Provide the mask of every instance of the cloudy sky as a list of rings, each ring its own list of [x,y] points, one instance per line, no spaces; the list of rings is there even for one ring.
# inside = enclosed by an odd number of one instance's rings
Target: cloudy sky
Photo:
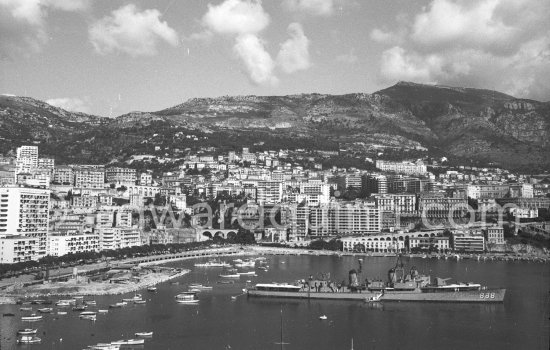
[[[154,111],[178,104],[192,97],[212,97],[226,95],[277,95],[311,92],[338,94],[353,92],[374,92],[400,80],[494,89],[522,97],[548,101],[550,96],[550,0],[211,0],[157,0],[153,1],[77,0],[0,0],[0,93],[30,96],[67,109],[114,117],[133,110]]]

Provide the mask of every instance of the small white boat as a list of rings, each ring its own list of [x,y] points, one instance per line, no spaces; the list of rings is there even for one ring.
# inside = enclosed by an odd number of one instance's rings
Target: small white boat
[[[59,311],[58,310],[57,315],[67,315],[67,312],[65,311]]]
[[[238,272],[237,274],[241,276],[257,276],[255,272],[253,271],[249,271],[247,272]]]
[[[143,339],[129,339],[127,340],[120,340],[112,342],[111,341],[111,345],[139,345],[144,344],[145,340]]]
[[[194,266],[197,267],[227,267],[232,266],[228,263],[219,261],[209,261],[205,263],[195,263]]]
[[[33,310],[32,307],[22,307],[21,306],[20,311],[31,311]]]
[[[203,290],[211,290],[214,288],[211,286],[205,286],[201,284],[199,284],[193,283],[195,284],[190,284],[189,287],[190,289]]]
[[[151,292],[155,292],[157,291],[157,287],[153,286],[150,287],[149,288],[148,286],[147,291]]]
[[[150,332],[136,332],[135,335],[137,337],[145,338],[149,338],[153,336],[153,332],[152,331]]]
[[[127,305],[127,302],[117,302],[117,303],[109,305],[109,308],[122,308],[122,307]]]
[[[326,320],[329,318],[325,315],[322,315],[318,318],[321,320]]]
[[[146,300],[134,300],[134,304],[145,304],[146,302]]]
[[[179,293],[175,298],[176,298],[176,302],[182,304],[197,304],[199,301],[199,299],[196,299],[195,294],[196,293],[190,292]]]
[[[103,314],[107,313],[110,311],[106,309],[100,309],[99,308],[98,313]]]
[[[41,338],[39,338],[35,336],[28,335],[24,335],[19,339],[17,341],[18,343],[27,344],[36,344],[41,342]]]
[[[130,302],[142,300],[142,295],[140,294],[135,294],[134,297],[130,298],[125,298],[121,300],[124,302]]]
[[[22,330],[18,330],[17,334],[20,335],[32,335],[37,333],[37,329],[20,329]]]
[[[237,273],[235,274],[220,274],[219,277],[224,278],[238,278],[241,276]]]
[[[113,345],[109,343],[99,343],[95,345],[88,346],[88,349],[93,350],[118,350],[120,349],[120,345]]]
[[[97,315],[80,315],[79,317],[84,320],[88,320],[95,321],[97,320]]]
[[[44,318],[40,315],[32,314],[29,316],[22,316],[21,319],[23,321],[38,321],[43,319]]]
[[[81,312],[80,315],[81,316],[95,316],[97,313],[94,311],[83,311],[85,312]]]
[[[51,308],[41,308],[36,310],[40,313],[50,313],[54,310]]]
[[[254,267],[255,265],[255,261],[242,261],[244,262],[234,264],[237,267]]]
[[[380,297],[381,298],[383,294],[381,293],[378,294],[374,296],[369,297],[365,299],[365,302],[369,303],[372,302],[376,302],[380,301]]]
[[[97,304],[95,300],[87,300],[82,302],[86,305],[95,305]]]

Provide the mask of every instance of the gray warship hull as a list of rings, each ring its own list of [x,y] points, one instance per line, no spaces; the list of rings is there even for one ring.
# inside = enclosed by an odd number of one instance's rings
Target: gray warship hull
[[[418,289],[410,291],[383,291],[385,292],[372,291],[350,292],[352,291],[340,292],[319,292],[297,291],[269,291],[252,289],[247,291],[248,297],[262,297],[283,298],[306,299],[319,299],[340,300],[363,301],[371,299],[380,295],[379,301],[384,301],[393,302],[397,301],[412,302],[453,302],[476,303],[502,303],[504,300],[506,289],[498,288],[488,288],[488,289],[465,291],[427,292]]]

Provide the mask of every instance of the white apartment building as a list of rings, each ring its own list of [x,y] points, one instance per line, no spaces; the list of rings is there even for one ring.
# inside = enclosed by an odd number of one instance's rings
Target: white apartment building
[[[5,187],[0,189],[0,238],[8,238],[14,236],[21,236],[24,238],[34,238],[31,240],[26,240],[26,244],[32,244],[30,250],[30,255],[32,260],[37,260],[47,254],[47,240],[49,225],[49,209],[50,191],[45,189],[17,187]]]
[[[392,235],[375,235],[371,236],[357,236],[343,237],[341,240],[343,244],[343,251],[357,251],[364,252],[368,251],[375,252],[399,252],[405,250],[405,242]]]
[[[178,211],[184,211],[186,208],[187,207],[186,202],[186,195],[172,195],[168,198],[170,198],[170,202],[173,206],[177,208]]]
[[[70,253],[93,252],[99,251],[100,245],[98,233],[84,233],[66,231],[64,232],[53,232],[48,238],[48,254],[52,256],[62,256]]]
[[[416,195],[412,194],[376,194],[372,196],[375,198],[375,202],[377,206],[380,210],[385,212],[402,213],[414,213],[416,206]]]
[[[141,173],[140,175],[140,179],[139,184],[143,186],[151,186],[153,181],[153,179],[152,174],[146,173]]]
[[[504,236],[504,231],[503,227],[497,226],[492,226],[487,229],[487,243],[495,244],[500,245],[505,243]]]
[[[22,146],[17,149],[17,158],[16,162],[17,166],[17,172],[29,172],[38,166],[38,146]]]
[[[426,249],[435,248],[437,251],[442,252],[451,249],[450,244],[450,239],[447,237],[413,237],[415,236],[409,238],[409,248],[419,248]]]
[[[377,168],[383,171],[392,172],[411,175],[416,174],[418,175],[427,173],[427,168],[425,164],[421,162],[411,163],[413,162],[396,162],[380,160],[376,160],[376,168]]]
[[[280,203],[282,199],[283,188],[283,184],[281,182],[273,181],[258,181],[257,188],[256,199],[258,203]]]
[[[453,247],[455,251],[478,252],[483,252],[485,249],[485,237],[481,232],[464,230],[459,230],[461,231],[453,232]]]
[[[103,170],[95,169],[77,169],[75,172],[75,188],[96,189],[100,189],[104,188],[105,184],[105,174]]]
[[[0,264],[9,264],[33,260],[37,260],[36,247],[38,244],[38,238],[34,237],[14,236],[0,236]]]
[[[118,210],[115,215],[116,225],[118,227],[132,227],[132,211],[126,210]]]
[[[106,168],[105,172],[106,182],[109,183],[126,183],[135,184],[137,178],[137,174],[135,169],[115,167]]]
[[[373,202],[332,202],[327,205],[323,205],[310,208],[310,217],[309,229],[312,236],[324,236],[348,234],[354,234],[377,233],[381,230],[382,224],[380,211]]]
[[[37,166],[39,169],[43,169],[48,171],[50,174],[54,171],[55,165],[55,160],[52,158],[38,158]]]
[[[54,169],[52,182],[63,185],[73,185],[74,183],[74,172],[72,168],[65,166],[58,166],[54,168]]]
[[[137,246],[141,245],[140,235],[140,231],[135,228],[130,228],[112,227],[110,228],[100,228],[97,230],[99,235],[100,246],[100,250],[108,250],[119,249],[128,247]]]

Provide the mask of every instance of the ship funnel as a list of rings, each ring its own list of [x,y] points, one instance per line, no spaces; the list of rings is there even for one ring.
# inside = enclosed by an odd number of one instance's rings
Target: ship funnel
[[[397,281],[395,269],[393,268],[391,268],[388,272],[388,280],[391,285]]]

